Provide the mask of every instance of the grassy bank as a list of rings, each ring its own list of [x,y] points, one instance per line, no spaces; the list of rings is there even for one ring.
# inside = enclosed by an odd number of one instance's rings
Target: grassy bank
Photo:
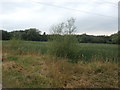
[[[118,47],[117,45],[107,44],[79,44],[79,62],[77,63],[71,63],[65,58],[57,58],[53,56],[49,55],[49,43],[47,42],[40,42],[20,41],[16,42],[8,41],[3,41],[3,54],[2,58],[3,62],[3,87],[12,88],[52,88],[60,87],[65,88],[114,88],[118,88],[118,65],[117,61],[118,57],[117,55]],[[87,61],[92,61],[90,62],[85,62]]]

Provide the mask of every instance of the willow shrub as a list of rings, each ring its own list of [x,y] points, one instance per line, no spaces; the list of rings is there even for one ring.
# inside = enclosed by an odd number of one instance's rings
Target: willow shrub
[[[79,57],[79,53],[78,55],[79,50],[78,46],[78,42],[74,35],[55,35],[52,41],[51,41],[49,53],[50,51],[50,55],[51,54],[57,57],[63,58],[67,58],[69,61],[73,62],[77,62]]]

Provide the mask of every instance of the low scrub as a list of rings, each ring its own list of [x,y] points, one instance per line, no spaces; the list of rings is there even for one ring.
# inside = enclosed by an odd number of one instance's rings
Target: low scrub
[[[58,35],[59,36],[54,37],[53,41],[51,41],[50,48],[49,50],[50,54],[51,54],[57,57],[66,58],[73,62],[77,62],[79,57],[78,53],[79,51],[78,42],[76,38],[72,35],[66,35],[62,36],[62,37]]]

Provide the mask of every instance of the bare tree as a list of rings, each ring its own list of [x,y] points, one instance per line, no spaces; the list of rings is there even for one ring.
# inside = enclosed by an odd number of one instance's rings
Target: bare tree
[[[51,31],[52,29],[52,34],[60,34],[60,36],[63,32],[64,27],[64,23],[60,23],[60,24],[52,26]]]
[[[76,27],[74,23],[75,23],[75,19],[73,18],[69,18],[71,19],[68,19],[65,25],[65,29],[66,27],[65,31],[67,34],[71,34],[75,32],[76,32]]]
[[[52,34],[60,34],[58,35],[64,34],[62,35],[67,34],[72,34],[76,31],[75,20],[74,18],[71,18],[69,19],[65,22],[63,24],[63,22],[57,25],[51,27],[53,28],[51,28]]]

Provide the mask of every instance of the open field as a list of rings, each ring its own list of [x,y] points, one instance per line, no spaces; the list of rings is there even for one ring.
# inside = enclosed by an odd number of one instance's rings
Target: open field
[[[22,41],[3,41],[3,48],[2,46],[3,52],[2,58],[3,62],[3,87],[12,88],[22,88],[20,87],[29,88],[47,88],[51,87],[56,88],[56,87],[71,88],[77,87],[82,88],[110,88],[118,88],[118,47],[117,45],[109,44],[79,44],[79,59],[78,63],[73,63],[66,61],[69,59],[63,58],[58,58],[53,56],[49,54],[49,42],[42,42]]]

